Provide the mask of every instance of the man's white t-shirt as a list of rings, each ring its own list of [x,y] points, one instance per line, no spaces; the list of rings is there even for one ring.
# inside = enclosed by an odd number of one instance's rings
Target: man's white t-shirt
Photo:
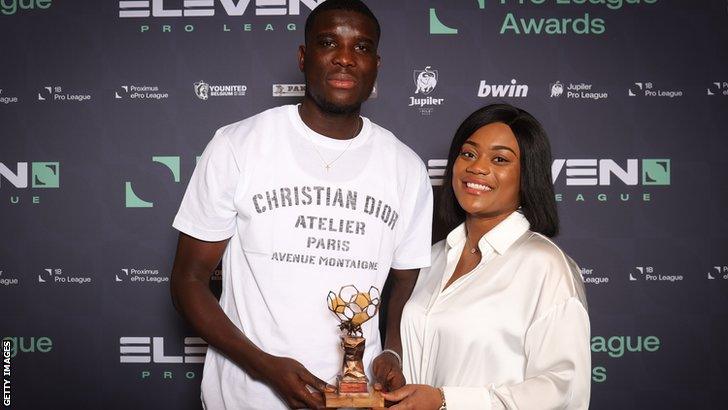
[[[333,384],[342,364],[338,320],[327,308],[327,293],[351,284],[365,292],[372,286],[382,289],[390,268],[407,269],[430,266],[432,192],[426,169],[418,156],[389,132],[364,118],[361,132],[351,140],[335,140],[315,133],[302,122],[295,104],[271,109],[218,130],[200,158],[173,224],[180,231],[204,241],[230,240],[223,257],[221,308],[252,342],[269,354],[294,358],[319,378]],[[287,407],[268,386],[252,379],[238,366],[210,346],[206,357],[202,383],[202,400],[207,409],[273,409]],[[370,376],[370,362],[380,350],[378,317],[361,326],[367,341],[364,362]]]

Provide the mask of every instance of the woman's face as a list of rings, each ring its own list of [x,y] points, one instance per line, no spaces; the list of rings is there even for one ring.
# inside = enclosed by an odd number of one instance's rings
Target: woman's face
[[[520,177],[520,150],[515,136],[508,125],[500,122],[489,124],[480,128],[469,137],[462,146],[453,166],[452,186],[456,197],[461,207],[471,216],[485,217],[490,218],[509,214],[517,209],[519,205]]]

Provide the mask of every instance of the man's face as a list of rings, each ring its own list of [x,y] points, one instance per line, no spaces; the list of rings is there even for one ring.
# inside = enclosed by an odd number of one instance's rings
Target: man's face
[[[377,35],[375,23],[367,17],[353,11],[331,10],[321,13],[314,21],[306,40],[306,46],[299,47],[299,68],[304,72],[306,83],[306,94],[325,112],[340,114],[357,112],[362,104],[370,95],[376,78],[380,59],[377,53]]]

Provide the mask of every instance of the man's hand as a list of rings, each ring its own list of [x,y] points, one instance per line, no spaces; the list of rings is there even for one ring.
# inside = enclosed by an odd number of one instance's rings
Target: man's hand
[[[442,397],[438,388],[427,385],[407,385],[393,392],[382,394],[385,400],[398,403],[388,409],[395,410],[435,410],[439,409],[442,403]]]
[[[417,280],[419,269],[409,269],[405,270],[391,269],[386,286],[389,286],[389,297],[386,303],[387,307],[386,318],[386,339],[384,345],[385,349],[401,352],[400,323],[403,307],[409,298]],[[406,381],[401,370],[401,364],[393,354],[385,352],[373,360],[374,388],[381,391],[392,391],[405,385]]]
[[[333,392],[336,390],[334,386],[329,385],[312,374],[299,362],[291,358],[274,356],[268,356],[265,360],[264,368],[261,375],[262,381],[269,385],[273,389],[290,408],[308,408],[315,409],[324,407],[324,403],[323,393],[326,391]],[[312,392],[306,387],[309,386],[316,391]]]
[[[373,372],[375,381],[374,388],[376,390],[387,392],[395,390],[400,388],[406,384],[405,378],[400,368],[399,360],[393,354],[386,352],[384,352],[376,357],[373,362]]]
[[[188,320],[203,338],[230,358],[252,377],[265,383],[275,390],[291,408],[319,408],[325,405],[321,393],[327,389],[335,389],[314,376],[300,363],[290,358],[273,356],[264,352],[252,343],[230,320],[223,311],[209,288],[210,275],[217,265],[227,245],[227,241],[211,242],[202,241],[181,233],[171,279],[171,291],[175,306]],[[306,386],[316,389],[312,394]]]

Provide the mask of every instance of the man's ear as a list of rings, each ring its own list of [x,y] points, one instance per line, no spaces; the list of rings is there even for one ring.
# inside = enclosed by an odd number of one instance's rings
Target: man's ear
[[[305,59],[305,45],[300,45],[298,51],[298,63],[300,71],[302,72],[304,71]]]

